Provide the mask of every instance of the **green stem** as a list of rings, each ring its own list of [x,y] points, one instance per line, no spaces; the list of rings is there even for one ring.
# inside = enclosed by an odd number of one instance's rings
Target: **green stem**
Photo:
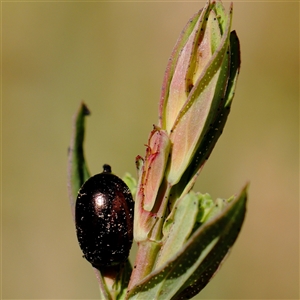
[[[135,286],[145,277],[152,272],[154,266],[156,261],[157,256],[161,248],[162,230],[163,226],[166,216],[167,207],[171,189],[171,185],[164,180],[157,195],[156,202],[160,204],[152,209],[156,212],[157,218],[158,218],[154,226],[149,235],[148,239],[144,241],[138,242],[138,250],[135,261],[129,284],[128,289],[129,290]]]
[[[160,243],[159,243],[152,241],[146,240],[148,241],[139,242],[138,245],[138,250],[135,261],[133,269],[128,287],[128,291],[135,286],[145,277],[151,272],[156,259],[156,257],[161,247]]]

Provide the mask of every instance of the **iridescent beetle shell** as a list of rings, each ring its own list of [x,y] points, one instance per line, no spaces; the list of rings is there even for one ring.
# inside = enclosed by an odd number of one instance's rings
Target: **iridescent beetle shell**
[[[96,268],[100,268],[103,266],[108,266],[117,265],[123,262],[128,258],[133,239],[133,227],[134,203],[129,189],[125,183],[118,177],[111,173],[111,167],[108,165],[103,165],[103,172],[88,179],[82,186],[78,193],[76,204],[75,216],[77,237],[85,258]]]

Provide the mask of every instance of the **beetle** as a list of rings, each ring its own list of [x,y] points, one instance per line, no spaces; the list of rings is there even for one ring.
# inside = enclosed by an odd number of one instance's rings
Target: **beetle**
[[[94,267],[98,269],[105,266],[119,265],[128,258],[133,239],[134,202],[130,191],[126,184],[118,177],[111,172],[111,167],[105,163],[102,173],[92,176],[83,184],[78,193],[75,211],[75,218],[77,238],[81,249],[85,257]]]

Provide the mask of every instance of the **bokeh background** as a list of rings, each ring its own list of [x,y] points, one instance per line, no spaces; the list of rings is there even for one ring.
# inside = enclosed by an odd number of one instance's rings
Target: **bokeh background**
[[[93,114],[87,119],[87,127],[85,148],[89,167],[93,174],[101,171],[103,163],[111,163],[114,173],[121,176],[127,171],[135,175],[135,155],[144,155],[146,142],[153,123],[157,123],[157,109],[163,75],[170,53],[181,30],[192,15],[203,6],[203,2],[22,2],[2,2],[2,188],[2,231],[1,235],[2,271],[2,299],[99,299],[98,286],[91,267],[81,256],[70,211],[66,188],[67,150],[71,134],[72,117],[81,101],[85,101]],[[208,192],[214,197],[228,197],[237,192],[250,180],[248,213],[240,235],[230,255],[216,276],[196,299],[299,299],[299,97],[299,2],[253,2],[235,1],[233,27],[239,35],[242,51],[242,67],[231,113],[223,134],[200,176],[195,191]]]

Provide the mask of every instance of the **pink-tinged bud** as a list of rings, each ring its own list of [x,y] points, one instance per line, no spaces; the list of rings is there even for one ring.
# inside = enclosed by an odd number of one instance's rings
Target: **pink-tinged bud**
[[[144,239],[155,223],[155,218],[151,218],[157,214],[152,211],[157,197],[158,191],[163,179],[167,163],[171,145],[169,138],[165,130],[161,130],[155,127],[150,134],[147,146],[145,158],[141,167],[141,157],[137,157],[137,163],[139,166],[139,181],[137,189],[136,202],[135,207],[138,217],[135,218],[135,224],[134,228],[135,232],[135,240],[141,240],[137,237]]]
[[[228,15],[225,15],[224,8],[221,2],[208,2],[206,6],[193,17],[186,26],[174,49],[165,74],[159,111],[159,126],[168,132],[172,145],[171,156],[168,168],[167,180],[169,184],[174,185],[179,182],[183,174],[197,155],[197,159],[203,161],[198,147],[211,131],[212,126],[217,119],[224,123],[222,118],[225,105],[229,110],[231,99],[228,104],[228,89],[232,89],[232,72],[238,72],[238,67],[231,62],[231,52],[233,47],[230,42],[231,33],[232,5]],[[210,154],[202,152],[205,157]],[[216,129],[222,131],[221,127]],[[197,166],[198,170],[202,166]]]
[[[166,131],[155,128],[150,134],[149,143],[147,146],[146,155],[144,165],[144,180],[143,184],[145,196],[143,204],[143,208],[148,211],[151,211],[155,203],[155,200],[161,183],[163,178],[170,150],[171,143],[167,134]]]
[[[207,3],[206,6],[197,13],[189,22],[184,29],[175,46],[169,62],[165,76],[165,80],[163,85],[163,89],[161,103],[160,111],[162,124],[160,125],[170,133],[171,130],[180,110],[181,110],[187,100],[190,91],[194,85],[195,75],[199,76],[199,70],[196,75],[195,69],[204,65],[208,55],[209,55],[208,47],[204,47],[207,41],[203,41],[199,46],[199,41],[203,40],[204,29],[203,28],[205,24],[204,19],[206,17],[209,6]],[[194,53],[202,51],[202,54],[200,54]],[[203,57],[201,60],[200,57],[203,53]],[[203,49],[198,51],[198,47]]]

